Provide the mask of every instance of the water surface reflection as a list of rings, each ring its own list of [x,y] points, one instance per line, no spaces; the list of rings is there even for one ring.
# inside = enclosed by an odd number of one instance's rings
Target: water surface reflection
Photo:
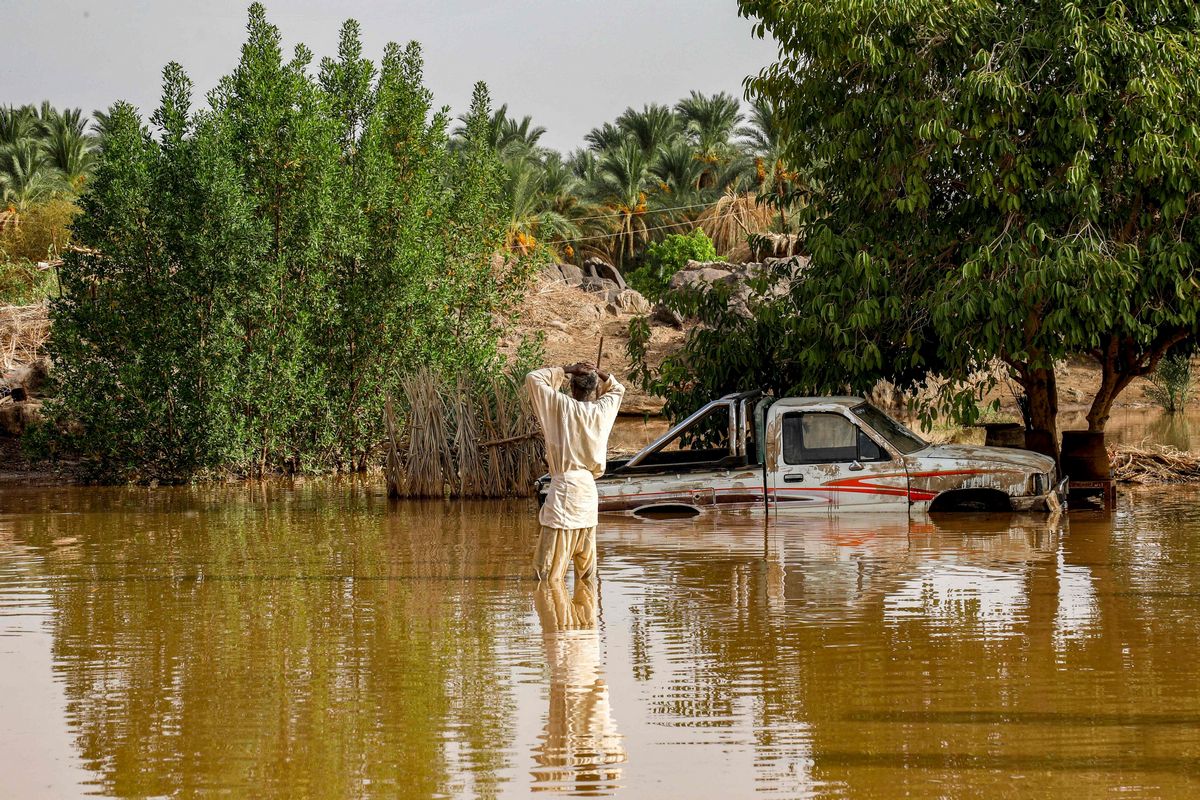
[[[3,494],[0,534],[0,740],[41,752],[36,780],[24,779],[17,751],[0,749],[0,795],[146,797],[218,793],[260,797],[475,797],[545,795],[865,797],[926,796],[1080,796],[1191,797],[1200,789],[1200,492],[1194,489],[1144,491],[1123,499],[1115,516],[1077,512],[1059,524],[1013,516],[934,519],[851,515],[771,524],[738,515],[673,522],[608,519],[600,526],[600,583],[555,589],[527,578],[537,527],[528,503],[390,505],[374,487],[355,483],[315,483],[291,487],[142,490],[16,490]]]
[[[545,729],[533,756],[538,768],[533,771],[535,789],[592,795],[609,792],[619,787],[620,764],[626,760],[626,754],[614,721],[601,661],[601,645],[597,622],[597,583],[590,579],[576,581],[573,593],[569,595],[565,583],[554,581],[540,582],[535,592],[535,605],[541,626],[549,681],[549,707]]]

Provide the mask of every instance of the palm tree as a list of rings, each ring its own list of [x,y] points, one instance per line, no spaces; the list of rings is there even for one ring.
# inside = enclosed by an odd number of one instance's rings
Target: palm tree
[[[596,168],[593,183],[587,188],[595,200],[614,214],[611,218],[616,224],[610,226],[617,243],[616,250],[622,262],[633,257],[635,244],[639,237],[644,241],[648,233],[646,219],[648,208],[648,193],[652,186],[651,157],[636,139],[630,138],[616,148],[602,154]]]
[[[0,202],[18,214],[27,210],[30,205],[47,200],[64,188],[63,180],[50,166],[44,150],[40,143],[33,139],[23,139],[12,145],[7,145],[0,150]]]
[[[503,157],[535,154],[538,149],[538,142],[547,130],[543,127],[533,125],[532,117],[528,115],[519,120],[508,116],[508,104],[503,104],[491,113],[488,125],[488,136],[493,149]],[[452,145],[460,148],[465,139],[467,116],[457,117],[462,124],[455,128],[452,137]]]
[[[9,107],[0,107],[0,148],[15,145],[22,140],[35,137],[37,133],[37,118],[31,106],[17,107],[7,106]]]
[[[783,126],[781,116],[772,100],[756,96],[751,102],[749,125],[740,128],[738,133],[745,138],[747,146],[755,159],[757,191],[760,201],[778,208],[780,233],[787,233],[787,209],[803,197],[808,189],[797,172],[789,167],[790,152],[795,143],[789,132]]]
[[[539,140],[546,132],[545,127],[532,125],[532,116],[525,115],[519,122],[514,118],[506,117],[500,121],[496,134],[496,148],[501,152],[512,150],[529,153],[533,152],[537,149]]]
[[[96,156],[96,141],[86,133],[87,121],[82,115],[80,109],[68,109],[43,120],[41,124],[43,145],[49,164],[60,172],[64,180],[74,191],[79,191],[94,167]]]
[[[626,137],[626,132],[612,123],[606,122],[599,127],[592,129],[584,138],[592,151],[601,152],[615,149]]]
[[[744,117],[740,112],[740,103],[736,98],[723,92],[709,96],[693,91],[690,96],[676,104],[675,109],[684,123],[686,135],[698,152],[699,157],[707,163],[715,163],[732,155],[737,149],[733,140]]]
[[[616,125],[626,136],[636,142],[646,155],[652,155],[661,147],[668,145],[671,141],[683,135],[683,123],[679,116],[668,106],[656,104],[644,105],[642,112],[629,108],[616,119]]]
[[[686,140],[678,139],[659,149],[652,168],[653,173],[661,182],[661,189],[671,195],[671,205],[676,206],[694,205],[703,202],[703,195],[701,184],[705,171],[705,164],[696,157],[696,152]]]
[[[548,244],[554,240],[570,240],[579,236],[579,228],[564,214],[553,206],[557,199],[548,186],[547,178],[549,174],[542,165],[529,159],[513,158],[505,162],[505,194],[511,205],[511,215],[506,230],[506,246],[511,250],[523,253],[531,252],[539,243]]]

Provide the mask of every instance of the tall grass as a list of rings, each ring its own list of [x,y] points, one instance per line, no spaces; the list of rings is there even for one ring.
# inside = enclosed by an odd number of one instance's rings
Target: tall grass
[[[463,375],[448,381],[430,370],[418,371],[404,381],[399,406],[387,405],[388,450],[385,467],[390,497],[496,497],[531,496],[534,480],[544,469],[544,447],[531,406],[523,392],[517,374],[493,376],[482,380]]]
[[[1146,391],[1147,396],[1169,413],[1176,414],[1183,412],[1194,391],[1193,373],[1190,353],[1169,355],[1163,358],[1149,379],[1151,384]]]

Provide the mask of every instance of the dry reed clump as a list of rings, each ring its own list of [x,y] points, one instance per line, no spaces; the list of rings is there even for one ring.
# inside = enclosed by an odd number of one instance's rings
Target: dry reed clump
[[[1156,485],[1200,482],[1200,453],[1179,450],[1168,445],[1148,446],[1120,445],[1108,449],[1114,479],[1121,482]]]
[[[386,406],[388,441],[385,469],[390,497],[503,497],[532,495],[534,479],[543,471],[544,449],[532,408],[515,378],[499,375],[484,381],[473,381],[464,375],[448,382],[429,370],[422,370],[402,381],[402,418],[399,425],[391,401]]]
[[[23,306],[0,306],[0,369],[7,371],[19,366],[37,363],[44,355],[44,347],[50,336],[50,323],[47,304],[43,303]]]
[[[713,243],[718,253],[728,256],[740,245],[745,244],[750,236],[768,232],[778,216],[773,208],[759,202],[753,193],[737,194],[727,192],[695,219],[695,227],[702,228]]]

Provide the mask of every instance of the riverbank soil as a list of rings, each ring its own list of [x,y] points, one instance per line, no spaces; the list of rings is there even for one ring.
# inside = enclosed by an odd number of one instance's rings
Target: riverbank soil
[[[627,389],[620,413],[628,417],[661,414],[663,399],[648,395],[629,377],[632,365],[626,351],[629,324],[638,315],[624,310],[613,311],[601,296],[563,282],[541,278],[535,283],[513,315],[516,322],[514,334],[502,343],[502,353],[514,355],[522,337],[542,334],[547,364],[557,365],[596,360],[602,336],[604,344],[602,368],[618,376]],[[655,322],[651,328],[649,358],[651,365],[658,366],[666,356],[680,348],[686,337],[686,329]]]

